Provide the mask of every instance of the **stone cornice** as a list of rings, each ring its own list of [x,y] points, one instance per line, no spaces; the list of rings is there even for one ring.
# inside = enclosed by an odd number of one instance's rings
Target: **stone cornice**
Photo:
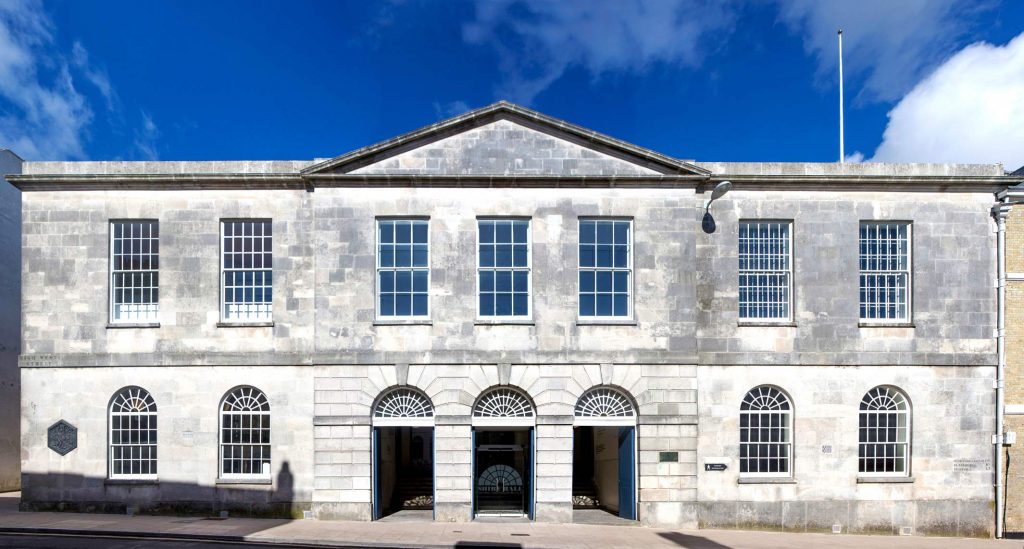
[[[735,190],[811,190],[853,192],[867,191],[912,192],[999,192],[1018,181],[996,176],[886,176],[844,175],[728,175],[581,176],[498,175],[441,176],[419,175],[362,175],[327,173],[300,174],[296,173],[232,174],[189,173],[185,174],[16,174],[7,176],[8,181],[23,191],[144,190],[226,190],[237,189],[313,191],[317,188],[417,188],[695,188],[699,193],[710,189],[717,181],[732,180]],[[1015,190],[1010,192],[1013,198],[1024,197],[1024,191]]]

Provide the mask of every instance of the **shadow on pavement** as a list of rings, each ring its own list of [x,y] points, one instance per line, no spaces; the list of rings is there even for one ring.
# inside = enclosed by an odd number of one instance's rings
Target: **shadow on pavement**
[[[724,545],[700,536],[689,535],[676,532],[659,532],[657,535],[670,541],[681,547],[689,549],[731,549],[730,546]]]

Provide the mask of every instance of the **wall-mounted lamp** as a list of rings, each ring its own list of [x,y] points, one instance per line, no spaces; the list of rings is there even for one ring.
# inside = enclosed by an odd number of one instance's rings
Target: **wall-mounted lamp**
[[[704,206],[705,213],[706,215],[712,202],[722,197],[731,189],[732,185],[731,181],[722,181],[716,185],[711,194],[710,198],[706,199]]]

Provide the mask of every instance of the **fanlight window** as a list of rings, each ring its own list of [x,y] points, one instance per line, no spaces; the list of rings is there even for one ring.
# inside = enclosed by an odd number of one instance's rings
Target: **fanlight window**
[[[432,404],[427,396],[415,390],[406,388],[396,388],[385,394],[378,402],[373,412],[374,423],[379,425],[385,423],[406,424],[424,422],[430,423],[435,415]]]
[[[777,388],[769,386],[760,386],[752,389],[746,394],[741,404],[740,415],[740,473],[744,475],[765,476],[787,476],[791,474],[792,445],[792,406],[787,396]]]
[[[621,391],[608,387],[598,387],[588,391],[581,396],[577,403],[574,414],[576,418],[587,418],[598,422],[605,421],[626,420],[631,424],[635,421],[636,415],[634,407],[628,398]]]
[[[157,407],[153,398],[146,390],[138,387],[126,387],[115,396],[111,404],[109,421],[110,429],[110,441],[109,454],[111,478],[122,478],[155,477],[157,473]]]
[[[221,406],[221,476],[271,476],[270,415],[270,407],[267,398],[263,392],[253,387],[244,386],[235,389],[226,396]]]
[[[494,389],[480,397],[473,411],[473,416],[480,418],[534,418],[533,406],[525,395],[518,390],[507,388]]]
[[[884,386],[880,386],[872,389],[864,396],[860,405],[859,418],[859,474],[868,476],[879,475],[903,476],[908,474],[910,450],[910,407],[905,395],[895,388]]]

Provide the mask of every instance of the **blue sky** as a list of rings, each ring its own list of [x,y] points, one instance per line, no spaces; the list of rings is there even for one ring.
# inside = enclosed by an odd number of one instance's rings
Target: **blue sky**
[[[107,2],[0,0],[0,145],[31,159],[305,159],[337,155],[503,98],[675,157],[708,161],[835,161],[838,155],[835,29],[844,27],[847,147],[851,160],[1003,162],[1013,169],[1024,163],[1024,39],[1024,2],[937,0],[756,0],[480,1],[305,2],[115,1]]]

